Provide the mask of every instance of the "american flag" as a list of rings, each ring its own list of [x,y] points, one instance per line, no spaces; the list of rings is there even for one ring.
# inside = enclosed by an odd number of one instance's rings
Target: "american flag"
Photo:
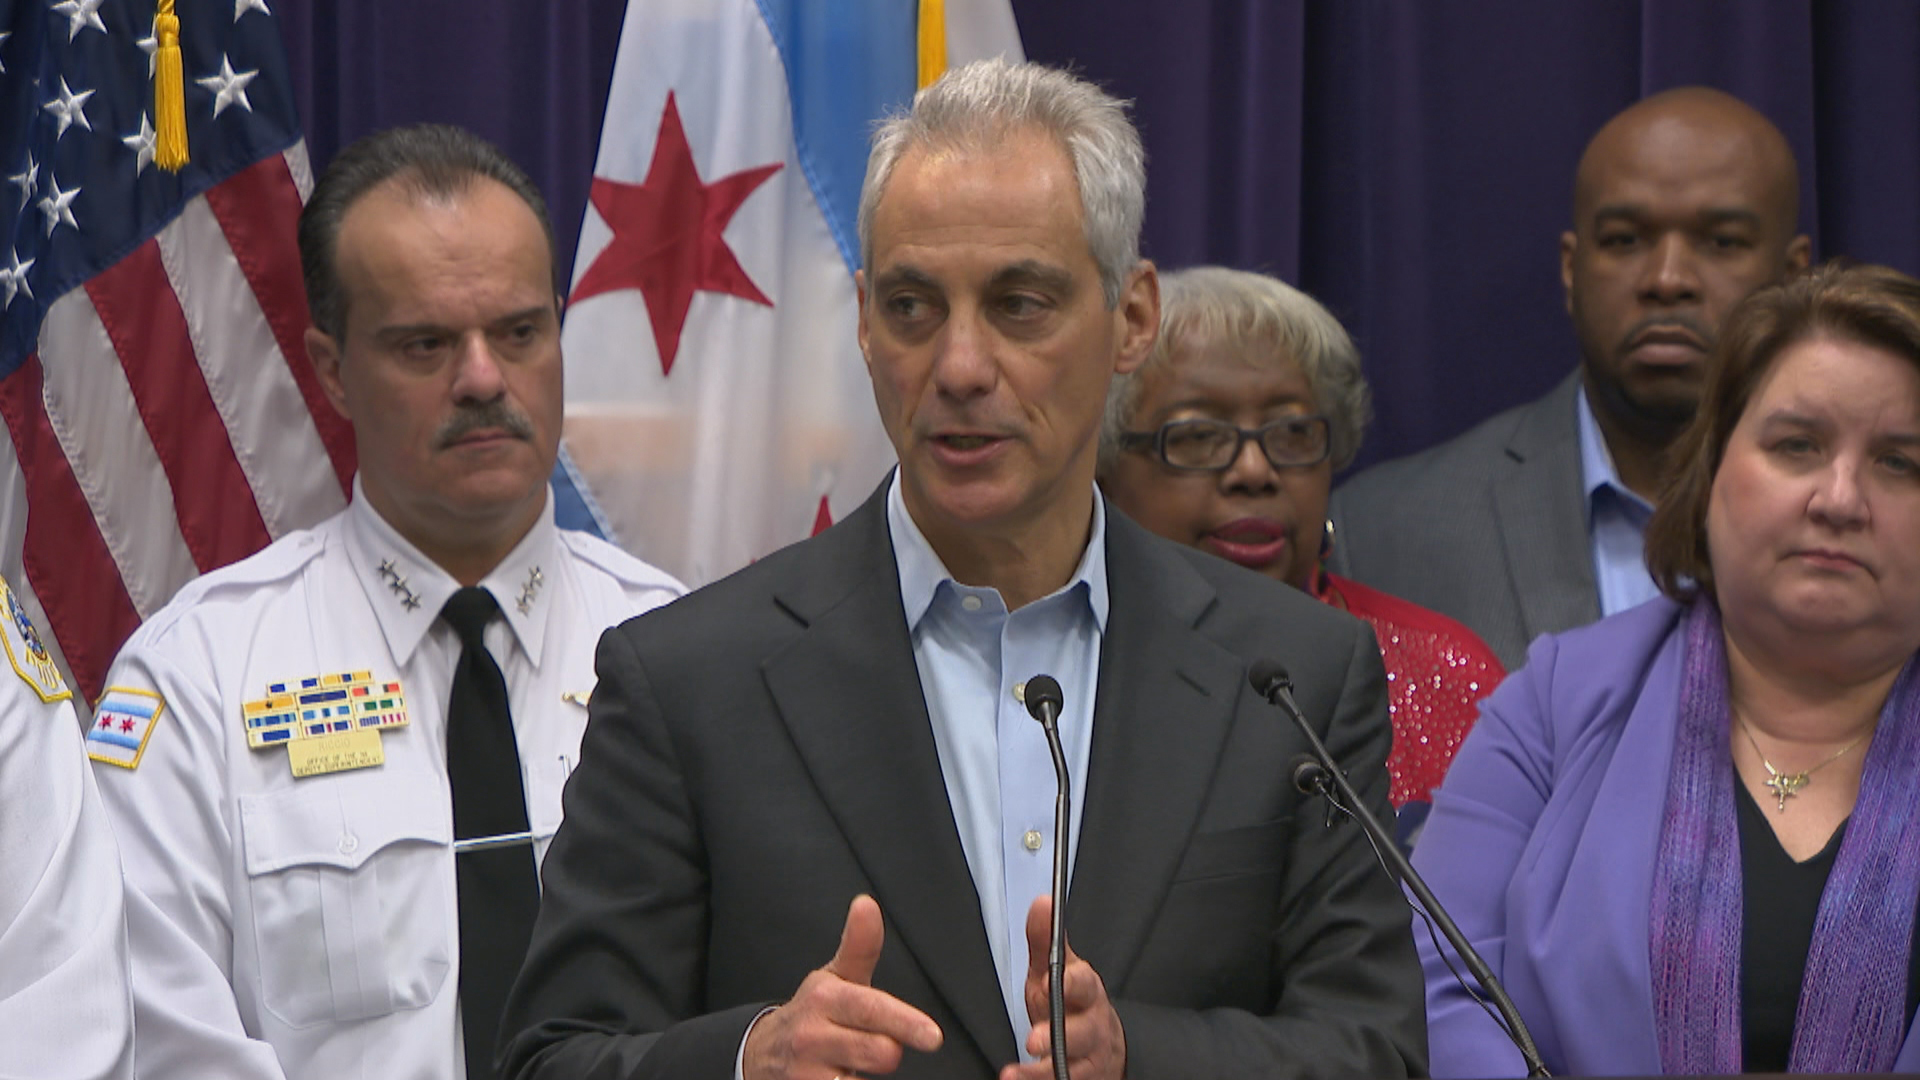
[[[0,564],[82,694],[97,699],[107,667],[127,635],[195,575],[246,556],[285,532],[312,524],[344,506],[355,464],[351,432],[321,394],[302,343],[308,320],[294,236],[299,209],[312,184],[277,22],[261,0],[0,0],[0,412],[11,438],[0,442]],[[155,163],[155,56],[170,35],[156,35],[156,8],[176,9],[189,161],[175,173]]]

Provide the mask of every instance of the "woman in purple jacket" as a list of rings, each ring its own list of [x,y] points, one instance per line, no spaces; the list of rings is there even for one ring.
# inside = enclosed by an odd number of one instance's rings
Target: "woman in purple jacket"
[[[1733,313],[1710,361],[1699,415],[1676,450],[1677,469],[1647,531],[1647,559],[1665,597],[1583,629],[1535,642],[1526,665],[1491,696],[1436,799],[1416,862],[1512,993],[1552,1071],[1569,1074],[1916,1071],[1920,1041],[1908,1037],[1920,990],[1913,940],[1920,886],[1920,466],[1920,282],[1886,268],[1829,266],[1753,295]],[[1423,939],[1434,1076],[1521,1075],[1520,1057]]]

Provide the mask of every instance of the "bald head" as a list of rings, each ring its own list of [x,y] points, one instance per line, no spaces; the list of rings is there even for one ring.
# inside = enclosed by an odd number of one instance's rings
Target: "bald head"
[[[1762,114],[1729,93],[1706,87],[1682,87],[1651,95],[1616,115],[1595,134],[1583,153],[1576,175],[1574,197],[1575,228],[1606,196],[1621,172],[1658,176],[1695,175],[1712,172],[1736,182],[1756,198],[1754,209],[1766,215],[1784,240],[1793,235],[1798,214],[1799,190],[1797,166],[1791,147],[1779,129]]]
[[[1748,293],[1807,265],[1811,242],[1794,232],[1798,214],[1798,178],[1792,150],[1779,130],[1756,110],[1720,91],[1693,86],[1648,97],[1614,117],[1591,139],[1576,173],[1572,228],[1561,237],[1561,268],[1567,306],[1580,344],[1587,397],[1614,457],[1654,461],[1697,409],[1704,363],[1729,312]],[[1654,487],[1650,478],[1634,489]]]

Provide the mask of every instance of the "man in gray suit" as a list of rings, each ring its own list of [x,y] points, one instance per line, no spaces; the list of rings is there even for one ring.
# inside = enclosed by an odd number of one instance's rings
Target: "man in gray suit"
[[[1352,823],[1336,824],[1286,780],[1306,741],[1246,684],[1251,660],[1274,656],[1292,668],[1302,706],[1377,814],[1386,814],[1387,723],[1380,653],[1363,625],[1291,588],[1150,534],[1101,502],[1093,482],[1107,381],[1143,362],[1158,324],[1157,275],[1136,253],[1144,196],[1141,145],[1119,102],[1058,71],[988,60],[950,73],[877,134],[861,202],[860,344],[900,467],[865,505],[834,527],[603,638],[582,761],[567,788],[564,823],[545,863],[541,918],[507,1017],[506,1073],[521,1079],[606,1078],[1046,1078],[1049,867],[1061,844],[1069,853],[1065,1038],[1074,1078],[1402,1076],[1424,1070],[1424,1019],[1406,907]],[[1022,703],[1028,679],[1045,671],[1065,689],[1060,724],[1076,810],[1066,836],[1053,833],[1054,769],[1044,736]]]
[[[1335,537],[1330,569],[1460,620],[1480,635],[1510,669],[1522,663],[1531,638],[1583,624],[1651,598],[1656,592],[1642,562],[1642,532],[1660,487],[1662,455],[1696,410],[1704,362],[1730,309],[1749,292],[1808,265],[1810,240],[1796,233],[1798,172],[1787,140],[1764,116],[1723,92],[1694,86],[1653,95],[1615,116],[1593,137],[1577,167],[1572,228],[1560,237],[1561,275],[1582,364],[1546,396],[1500,414],[1439,447],[1365,470],[1335,492],[1329,509]]]

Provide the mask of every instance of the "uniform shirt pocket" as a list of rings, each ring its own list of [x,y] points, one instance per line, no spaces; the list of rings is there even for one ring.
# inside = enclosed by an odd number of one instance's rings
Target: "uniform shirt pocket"
[[[550,839],[559,827],[562,819],[563,793],[573,765],[572,759],[567,756],[557,755],[528,762],[523,772],[530,829],[536,840]]]
[[[273,792],[242,796],[239,809],[264,1007],[292,1027],[358,1020],[423,1006],[435,999],[449,970],[452,923],[450,806],[441,785],[382,772],[334,775]]]

